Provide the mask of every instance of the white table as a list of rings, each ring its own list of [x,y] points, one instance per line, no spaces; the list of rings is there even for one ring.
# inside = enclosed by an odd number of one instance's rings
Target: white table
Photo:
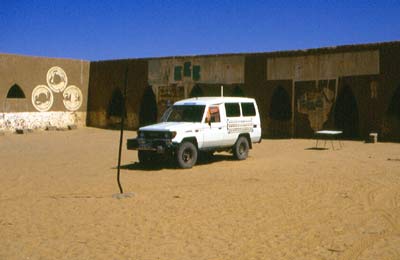
[[[331,141],[332,149],[335,150],[334,143],[334,142],[332,141],[337,140],[340,146],[340,148],[342,148],[342,144],[339,138],[339,137],[343,132],[344,131],[334,130],[321,130],[315,132],[316,142],[316,147],[314,148],[318,148],[318,143],[320,139],[324,139],[324,149],[326,145],[326,141],[329,140]]]

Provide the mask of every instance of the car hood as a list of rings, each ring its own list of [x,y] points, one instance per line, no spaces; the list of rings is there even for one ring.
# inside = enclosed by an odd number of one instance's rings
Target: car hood
[[[202,123],[188,122],[161,122],[163,123],[159,123],[142,127],[138,130],[141,131],[177,131],[175,132],[181,131],[192,130],[194,126],[200,126],[201,124]]]

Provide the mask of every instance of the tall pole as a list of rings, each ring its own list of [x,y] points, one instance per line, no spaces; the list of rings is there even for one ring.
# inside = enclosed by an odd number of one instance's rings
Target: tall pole
[[[118,158],[117,177],[117,181],[119,189],[121,194],[123,194],[123,190],[122,186],[120,182],[120,175],[121,155],[122,151],[123,133],[124,124],[125,110],[125,104],[127,88],[127,82],[128,68],[127,66],[125,72],[124,89],[122,102],[121,115],[121,125],[120,134],[119,153]]]

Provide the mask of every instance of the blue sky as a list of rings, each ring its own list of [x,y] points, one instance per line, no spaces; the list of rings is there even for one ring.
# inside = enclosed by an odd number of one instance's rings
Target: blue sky
[[[281,50],[304,49],[340,45],[400,40],[400,1],[295,1],[217,0],[213,1],[205,0],[161,1],[143,0],[139,1],[65,0],[42,1],[0,0],[0,53],[11,53],[40,56],[98,60],[132,58],[226,53],[261,52]]]

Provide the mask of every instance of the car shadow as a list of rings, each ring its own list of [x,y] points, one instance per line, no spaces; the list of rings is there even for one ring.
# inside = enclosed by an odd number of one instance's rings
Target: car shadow
[[[157,171],[165,169],[180,169],[175,162],[165,161],[160,161],[158,162],[154,162],[153,164],[149,165],[142,164],[138,162],[134,162],[127,164],[122,165],[121,164],[120,169],[124,170],[137,171]],[[235,161],[234,157],[231,155],[220,154],[216,154],[216,155],[205,157],[200,157],[194,167],[202,165],[209,165],[215,163],[217,163],[223,161]],[[117,169],[117,165],[111,168],[113,169]]]
[[[321,147],[310,147],[308,148],[303,149],[305,150],[329,150],[329,148]]]

